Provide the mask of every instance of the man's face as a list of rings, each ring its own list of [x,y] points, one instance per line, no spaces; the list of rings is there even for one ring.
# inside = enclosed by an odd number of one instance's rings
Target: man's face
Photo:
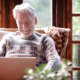
[[[28,37],[32,35],[33,33],[34,35],[35,28],[35,24],[37,24],[37,20],[36,17],[33,19],[29,12],[27,12],[23,14],[19,13],[17,14],[16,21],[18,28],[18,29],[20,32],[22,37]]]

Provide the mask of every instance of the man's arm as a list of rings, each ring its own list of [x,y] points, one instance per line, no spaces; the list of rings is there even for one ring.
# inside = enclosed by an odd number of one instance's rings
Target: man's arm
[[[46,58],[48,62],[46,68],[45,66],[44,70],[48,70],[52,68],[54,69],[52,70],[59,70],[59,66],[61,65],[61,61],[59,56],[56,50],[54,41],[53,40],[51,37],[46,37],[44,41],[45,45],[44,43],[44,47],[46,47],[45,52]]]

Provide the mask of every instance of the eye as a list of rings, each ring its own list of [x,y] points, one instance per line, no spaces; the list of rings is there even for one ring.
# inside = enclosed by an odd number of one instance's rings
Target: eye
[[[24,24],[20,22],[19,22],[20,25]]]
[[[24,22],[28,25],[32,22],[30,21],[29,21]]]
[[[30,21],[27,21],[27,23],[30,23]]]

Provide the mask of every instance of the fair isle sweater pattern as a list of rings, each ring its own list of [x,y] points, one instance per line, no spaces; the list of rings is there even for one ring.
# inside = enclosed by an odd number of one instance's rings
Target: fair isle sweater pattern
[[[1,40],[0,49],[0,56],[11,57],[36,57],[37,61],[36,62],[37,67],[38,66],[44,63],[46,63],[51,60],[55,60],[53,59],[57,60],[55,59],[60,57],[59,56],[55,48],[55,44],[51,37],[47,36],[49,35],[43,34],[42,34],[35,32],[36,33],[31,36],[27,38],[25,36],[25,38],[18,35],[16,31],[16,33],[10,34],[8,34],[4,35],[3,39]]]

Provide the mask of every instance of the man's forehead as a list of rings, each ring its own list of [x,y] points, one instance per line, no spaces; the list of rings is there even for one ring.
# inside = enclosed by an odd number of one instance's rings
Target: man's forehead
[[[29,14],[23,14],[19,13],[15,16],[18,18],[23,18],[30,19],[32,16]]]

